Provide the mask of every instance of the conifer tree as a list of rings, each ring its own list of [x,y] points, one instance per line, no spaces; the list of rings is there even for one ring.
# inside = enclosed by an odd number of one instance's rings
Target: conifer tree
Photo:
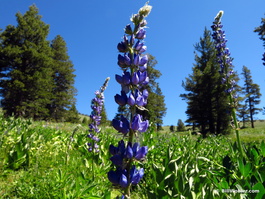
[[[201,38],[199,43],[194,46],[197,53],[195,52],[195,63],[192,69],[193,73],[181,84],[188,93],[182,94],[179,96],[183,99],[187,101],[187,109],[186,114],[188,115],[188,119],[186,122],[195,124],[195,125],[200,127],[202,135],[205,137],[207,132],[215,134],[227,133],[229,126],[230,117],[228,113],[228,99],[224,91],[225,87],[221,83],[221,77],[219,73],[219,66],[216,59],[216,51],[211,36],[211,32],[205,28],[203,37]]]
[[[244,85],[242,88],[243,92],[245,95],[245,101],[248,105],[248,109],[249,115],[251,122],[251,127],[254,128],[254,121],[253,116],[263,109],[259,108],[257,108],[256,105],[258,105],[260,102],[261,93],[260,92],[260,88],[258,84],[253,83],[253,82],[250,70],[245,66],[243,66],[242,73],[244,80]]]
[[[0,67],[1,79],[0,83],[2,100],[1,102],[6,115],[10,115],[14,114],[16,116],[30,117],[36,119],[44,118],[48,117],[49,113],[47,106],[47,104],[51,103],[51,91],[53,90],[52,73],[53,71],[51,67],[53,61],[51,57],[52,52],[49,43],[46,39],[49,32],[49,26],[42,21],[40,15],[38,15],[38,9],[33,4],[23,16],[20,12],[16,14],[17,22],[18,23],[16,27],[11,25],[7,26],[1,35],[2,41],[0,52]]]
[[[263,45],[265,49],[265,18],[262,18],[261,20],[261,24],[260,26],[255,28],[254,31],[254,32],[259,33],[257,34],[261,37],[259,38],[263,41]],[[265,65],[265,52],[264,52],[262,60],[263,60],[263,65]]]
[[[53,54],[52,56],[54,61],[53,66],[53,75],[52,75],[54,82],[54,88],[52,91],[52,100],[50,106],[49,104],[50,117],[57,121],[62,120],[68,116],[70,107],[75,104],[75,98],[74,98],[76,91],[74,87],[74,81],[75,75],[73,74],[74,70],[73,65],[69,58],[67,51],[66,43],[63,38],[58,34],[53,41],[52,39],[51,46]]]
[[[185,131],[185,124],[181,121],[183,120],[179,119],[177,125],[177,131]]]
[[[76,108],[75,104],[73,104],[70,108],[68,112],[68,117],[66,118],[66,122],[76,123],[80,123],[81,122],[80,119],[79,114]]]
[[[240,118],[242,118],[242,122],[243,124],[242,128],[246,128],[246,122],[249,121],[250,117],[249,114],[248,105],[245,100],[245,99],[242,100],[245,101],[241,104],[238,104],[238,112],[237,116]]]

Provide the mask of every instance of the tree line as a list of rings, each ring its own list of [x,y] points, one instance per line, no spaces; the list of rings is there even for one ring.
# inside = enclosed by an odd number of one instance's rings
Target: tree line
[[[75,101],[76,90],[74,87],[74,70],[73,63],[70,61],[67,50],[66,43],[62,37],[58,35],[51,41],[47,40],[49,32],[49,26],[42,21],[37,8],[34,4],[24,15],[20,13],[16,13],[17,26],[8,25],[5,30],[1,31],[0,38],[0,86],[1,106],[6,116],[24,117],[27,118],[61,121],[78,121],[78,113],[75,106]]]
[[[49,32],[49,25],[44,23],[41,19],[37,7],[33,4],[23,16],[20,12],[16,14],[17,26],[9,25],[0,34],[0,88],[1,106],[6,116],[11,116],[29,118],[40,120],[49,120],[60,121],[81,122],[75,105],[76,101],[75,97],[76,93],[74,86],[74,67],[68,55],[66,44],[62,36],[58,35],[51,41],[47,40]],[[166,113],[164,97],[157,81],[156,81],[161,75],[160,71],[154,68],[157,62],[152,55],[149,55],[148,70],[150,79],[150,83],[147,88],[150,98],[145,115],[157,129],[160,129],[163,123],[163,117]],[[107,124],[107,115],[105,107],[103,105],[102,118],[102,123]],[[124,111],[124,107],[119,107],[116,118]],[[82,123],[88,123],[88,117],[83,117]]]
[[[42,21],[37,8],[34,4],[24,15],[20,13],[16,13],[17,26],[9,25],[0,32],[0,88],[1,106],[6,116],[10,116],[49,120],[79,122],[78,112],[75,105],[76,101],[75,97],[76,93],[74,86],[74,67],[68,55],[66,43],[62,37],[58,35],[51,41],[47,40],[49,32],[49,26]],[[193,64],[192,73],[183,81],[182,85],[186,92],[179,96],[188,103],[186,113],[188,117],[186,123],[191,124],[195,127],[199,127],[204,136],[209,132],[216,134],[223,134],[229,132],[231,119],[229,115],[229,109],[232,105],[228,101],[224,85],[220,84],[222,80],[219,71],[219,65],[216,58],[216,51],[211,36],[211,32],[205,28],[203,35],[198,43],[194,44],[195,52],[195,63]],[[157,80],[162,75],[160,71],[155,68],[157,62],[154,56],[148,54],[149,58],[148,64],[149,84],[147,88],[150,97],[144,115],[145,119],[149,119],[151,123],[159,130],[162,126],[164,117],[166,113],[166,106],[164,100],[164,96]],[[241,74],[244,80],[244,85],[236,87],[238,94],[238,117],[242,119],[244,127],[246,122],[249,121],[254,129],[254,115],[258,113],[261,109],[256,106],[260,103],[261,94],[259,86],[253,82],[250,70],[244,65]],[[258,33],[265,47],[265,20],[263,17],[261,26],[255,28],[254,32]],[[119,118],[121,114],[126,115],[126,107],[119,107],[115,117]],[[103,116],[107,121],[106,111],[104,107]],[[235,73],[235,79],[239,81],[239,75]],[[262,59],[265,65],[265,52]]]

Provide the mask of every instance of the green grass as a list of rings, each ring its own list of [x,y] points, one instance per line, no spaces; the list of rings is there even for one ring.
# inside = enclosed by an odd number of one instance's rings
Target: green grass
[[[102,127],[100,135],[100,154],[89,153],[86,147],[88,128],[84,126],[67,123],[36,122],[12,118],[6,119],[0,116],[0,198],[92,198],[114,198],[120,194],[118,190],[113,188],[107,178],[107,172],[112,169],[108,148],[111,143],[115,145],[123,137],[117,134],[112,127]],[[265,122],[256,121],[256,129],[248,128],[240,130],[240,135],[246,156],[241,160],[234,142],[235,138],[233,134],[225,136],[211,137],[203,139],[199,136],[194,136],[186,132],[177,132],[171,133],[166,126],[162,132],[151,131],[138,135],[138,141],[149,148],[147,159],[137,166],[145,168],[145,175],[141,183],[133,188],[132,198],[194,198],[242,198],[244,194],[222,193],[221,189],[257,189],[265,192],[264,186],[265,176],[265,145],[263,141],[265,136]],[[252,194],[251,197],[263,198],[257,194]]]

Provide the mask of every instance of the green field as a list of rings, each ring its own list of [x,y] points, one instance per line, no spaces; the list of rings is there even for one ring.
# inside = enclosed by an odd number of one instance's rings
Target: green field
[[[86,126],[62,123],[35,122],[27,120],[0,117],[0,198],[90,198],[115,198],[120,193],[113,188],[107,178],[107,172],[112,169],[108,148],[110,144],[116,145],[121,136],[117,137],[117,133],[110,127],[102,127],[100,138],[100,154],[89,153],[86,147],[88,129]],[[265,122],[257,120],[255,129],[247,128],[240,130],[240,135],[245,155],[242,159],[239,155],[233,134],[214,137],[210,136],[204,139],[197,135],[191,135],[188,131],[171,133],[168,127],[164,127],[162,132],[156,132],[151,129],[147,132],[138,136],[138,141],[149,148],[147,158],[141,166],[145,168],[145,175],[141,183],[134,188],[132,198],[207,198],[264,198],[265,188]]]

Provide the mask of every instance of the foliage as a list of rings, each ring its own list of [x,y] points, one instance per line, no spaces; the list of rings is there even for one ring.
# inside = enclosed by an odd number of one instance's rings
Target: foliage
[[[186,130],[185,125],[182,121],[183,120],[179,119],[177,125],[177,131],[185,131]]]
[[[0,197],[4,199],[12,198],[114,198],[120,193],[112,188],[107,179],[106,173],[111,167],[109,159],[110,157],[108,148],[110,144],[120,139],[112,128],[107,127],[102,129],[100,136],[100,152],[92,160],[92,154],[88,152],[86,147],[87,137],[86,128],[72,124],[58,123],[35,122],[28,120],[1,117],[0,116],[0,172]],[[247,156],[241,159],[235,145],[235,138],[220,136],[203,139],[197,136],[175,134],[162,132],[158,133],[153,129],[146,133],[140,134],[137,139],[142,140],[141,145],[148,145],[149,151],[147,159],[144,163],[145,175],[142,183],[134,187],[135,191],[131,199],[138,198],[191,198],[264,198],[265,168],[265,142],[260,140],[265,140],[264,122],[258,121],[255,129],[247,128],[241,132],[241,138],[247,137],[243,140],[251,142],[243,142],[243,148]],[[26,138],[18,148],[22,135]],[[15,157],[14,153],[21,154]],[[246,190],[250,193],[242,193]],[[91,171],[94,166],[94,172]],[[259,193],[251,193],[259,191]]]
[[[42,21],[37,8],[34,4],[23,16],[20,12],[16,14],[17,26],[10,25],[1,33],[0,62],[0,87],[1,105],[7,116],[12,116],[39,119],[53,119],[59,121],[65,120],[65,117],[71,112],[67,112],[75,102],[74,96],[75,94],[74,84],[73,66],[67,54],[66,44],[62,37],[58,36],[50,43],[47,39],[49,32],[49,26]]]
[[[170,126],[170,131],[173,132],[175,131],[175,126],[173,125]]]
[[[195,45],[195,49],[199,54],[195,53],[195,59],[196,63],[192,69],[193,73],[189,76],[183,84],[184,89],[189,93],[179,95],[183,99],[187,101],[188,106],[186,112],[188,116],[188,120],[185,122],[191,123],[195,123],[196,126],[200,126],[201,130],[200,131],[205,137],[208,132],[213,134],[228,133],[230,117],[227,113],[228,109],[228,99],[224,91],[226,86],[220,84],[221,80],[221,76],[219,72],[219,65],[216,58],[216,51],[213,42],[211,38],[211,32],[205,28],[204,33],[202,38],[200,38],[200,42]]]
[[[244,78],[244,86],[242,87],[243,93],[245,96],[245,103],[247,104],[247,108],[246,110],[248,114],[249,112],[249,117],[251,121],[251,125],[253,129],[254,127],[254,121],[253,117],[255,114],[259,114],[257,113],[262,110],[261,108],[257,108],[256,105],[258,105],[260,102],[261,93],[260,92],[260,88],[258,84],[253,83],[253,82],[250,70],[245,66],[243,66],[242,73],[242,74]]]
[[[53,72],[54,88],[52,91],[52,102],[53,103],[49,104],[50,117],[57,121],[61,121],[66,119],[69,115],[70,112],[68,111],[75,103],[75,97],[76,91],[73,85],[75,76],[73,73],[74,72],[73,65],[69,58],[67,51],[66,43],[63,38],[59,35],[57,35],[54,40],[51,41],[51,45],[53,56],[52,56],[54,64],[53,65]]]

